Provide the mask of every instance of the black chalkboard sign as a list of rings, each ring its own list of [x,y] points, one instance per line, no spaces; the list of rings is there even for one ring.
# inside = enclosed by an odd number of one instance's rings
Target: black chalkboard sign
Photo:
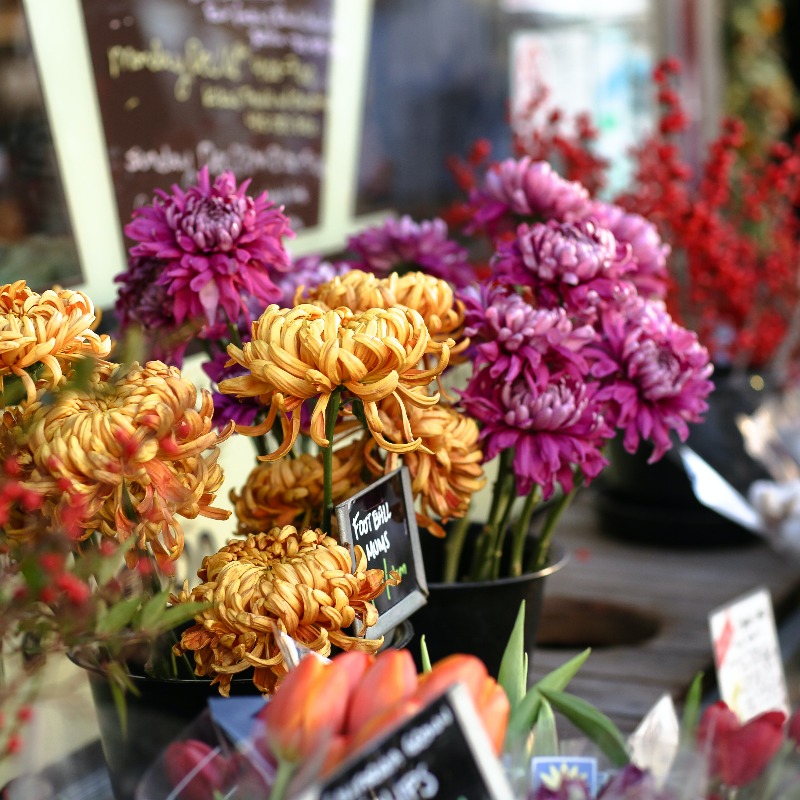
[[[267,189],[273,202],[285,205],[296,231],[319,224],[330,49],[333,31],[332,0],[249,0],[245,3],[220,0],[80,0],[82,9],[121,224],[128,223],[133,208],[151,199],[154,188],[194,182],[197,169],[207,165],[212,176],[229,169],[239,181],[251,178],[250,195]]]
[[[367,631],[368,636],[382,636],[427,602],[427,589],[410,480],[407,469],[403,467],[380,479],[335,508],[342,544],[351,547],[358,545],[364,549],[370,568],[381,568],[388,575],[390,571],[398,571],[402,580],[398,586],[389,587],[374,601],[380,615],[378,623]]]
[[[499,762],[495,757],[467,692],[463,686],[456,685],[400,726],[345,764],[321,786],[313,787],[301,795],[301,800],[370,800],[375,797],[384,800],[399,800],[407,798],[446,798],[450,800],[511,800],[513,794]]]

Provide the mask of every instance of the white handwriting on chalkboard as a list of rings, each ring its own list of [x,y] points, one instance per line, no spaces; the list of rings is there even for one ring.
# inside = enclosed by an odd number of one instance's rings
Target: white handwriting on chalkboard
[[[126,72],[138,72],[145,70],[155,73],[167,72],[178,75],[174,89],[175,99],[185,103],[190,97],[195,77],[217,80],[241,81],[243,75],[242,67],[252,55],[250,49],[245,43],[235,43],[229,46],[224,46],[214,52],[208,51],[200,40],[193,37],[186,40],[183,53],[174,53],[166,49],[158,38],[151,39],[148,50],[140,50],[131,46],[115,45],[108,48],[107,55],[109,76],[116,79]]]
[[[384,531],[381,536],[366,543],[365,547],[365,551],[368,561],[372,562],[382,553],[388,552],[390,548],[389,536],[388,531]]]
[[[365,795],[389,779],[404,765],[405,760],[401,752],[395,748],[391,748],[388,752],[371,758],[345,785],[323,794],[323,797],[333,800],[353,800]]]
[[[385,501],[371,512],[373,527],[376,531],[382,526],[388,523],[392,519],[392,514],[388,502]]]
[[[371,517],[369,513],[362,519],[360,519],[360,512],[357,512],[352,518],[351,523],[357,541],[358,540],[372,531],[372,526]]]
[[[408,758],[412,758],[428,748],[455,720],[449,707],[444,706],[435,716],[404,734],[401,741],[401,746],[404,753]]]
[[[423,762],[416,765],[413,769],[399,777],[395,783],[389,788],[384,788],[377,793],[378,800],[425,800],[436,797],[439,789],[439,782],[435,775],[429,770],[427,765]]]

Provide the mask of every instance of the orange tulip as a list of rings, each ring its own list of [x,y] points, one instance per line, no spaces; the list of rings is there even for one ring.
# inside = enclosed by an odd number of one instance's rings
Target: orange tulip
[[[373,663],[362,676],[353,694],[347,716],[345,729],[347,733],[356,733],[372,718],[411,696],[417,690],[417,673],[411,653],[407,650],[390,649],[378,654]]]
[[[327,748],[334,737],[342,732],[348,705],[350,684],[346,672],[313,655],[308,655],[282,681],[260,715],[266,727],[266,738],[276,756],[285,761],[295,762],[317,756],[321,748]]]
[[[350,741],[350,750],[354,753],[363,745],[379,737],[382,733],[414,715],[421,710],[422,704],[414,697],[404,699],[386,708],[378,714],[373,716],[354,733]]]
[[[475,656],[463,654],[454,654],[443,659],[435,664],[430,672],[420,677],[418,690],[414,697],[426,705],[457,683],[462,683],[466,688],[483,723],[488,736],[497,754],[501,753],[510,711],[510,705],[506,693],[489,674],[483,662]]]

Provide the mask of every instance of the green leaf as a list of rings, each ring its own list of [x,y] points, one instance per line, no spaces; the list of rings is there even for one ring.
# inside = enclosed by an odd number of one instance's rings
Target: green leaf
[[[614,765],[620,767],[629,763],[630,758],[625,739],[611,720],[599,710],[584,700],[575,696],[561,691],[540,687],[540,692],[552,706],[597,744]]]
[[[138,691],[132,682],[124,665],[113,660],[107,667],[107,674],[110,688],[115,705],[123,738],[127,737],[127,696],[128,692],[138,695]]]
[[[551,704],[542,697],[542,704],[536,724],[534,727],[533,748],[532,756],[557,756],[559,751],[555,716]]]
[[[209,602],[187,602],[168,607],[164,610],[159,622],[158,631],[164,631],[169,630],[193,618],[209,606]]]
[[[508,725],[508,735],[515,736],[524,735],[531,731],[537,720],[541,705],[542,696],[538,690],[542,688],[561,691],[567,686],[589,656],[592,648],[588,648],[581,653],[541,678],[534,686],[529,689],[517,706],[513,705]]]
[[[146,603],[142,609],[138,620],[137,629],[145,631],[158,628],[161,620],[168,607],[169,590],[164,590],[151,597]]]
[[[108,609],[98,620],[96,631],[100,634],[109,634],[118,632],[127,626],[132,620],[141,602],[139,597],[133,597],[127,599],[121,600],[112,605]]]
[[[429,673],[432,669],[429,653],[427,647],[425,635],[422,635],[420,639],[421,660],[422,662],[423,673]]]
[[[512,708],[516,707],[521,701],[525,694],[527,673],[525,669],[524,632],[525,608],[525,601],[523,600],[520,605],[514,626],[503,654],[498,675],[498,682],[505,691]]]
[[[685,741],[692,741],[694,737],[695,732],[699,719],[702,694],[702,685],[704,673],[699,671],[695,676],[686,695],[682,717],[681,726],[681,739]]]

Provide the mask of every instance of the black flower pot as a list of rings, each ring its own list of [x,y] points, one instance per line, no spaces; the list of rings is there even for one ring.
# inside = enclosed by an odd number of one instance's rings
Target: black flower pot
[[[538,624],[540,619],[546,578],[561,569],[568,559],[559,546],[552,547],[548,566],[543,569],[517,577],[483,581],[448,583],[428,582],[429,595],[427,604],[413,614],[412,620],[415,636],[411,646],[418,668],[421,668],[420,643],[422,635],[432,663],[454,653],[465,653],[477,656],[485,663],[491,675],[497,677],[503,653],[513,628],[522,600],[526,605],[525,628],[525,649],[532,664]],[[440,576],[444,555],[444,541],[425,534],[420,540],[427,573]]]

